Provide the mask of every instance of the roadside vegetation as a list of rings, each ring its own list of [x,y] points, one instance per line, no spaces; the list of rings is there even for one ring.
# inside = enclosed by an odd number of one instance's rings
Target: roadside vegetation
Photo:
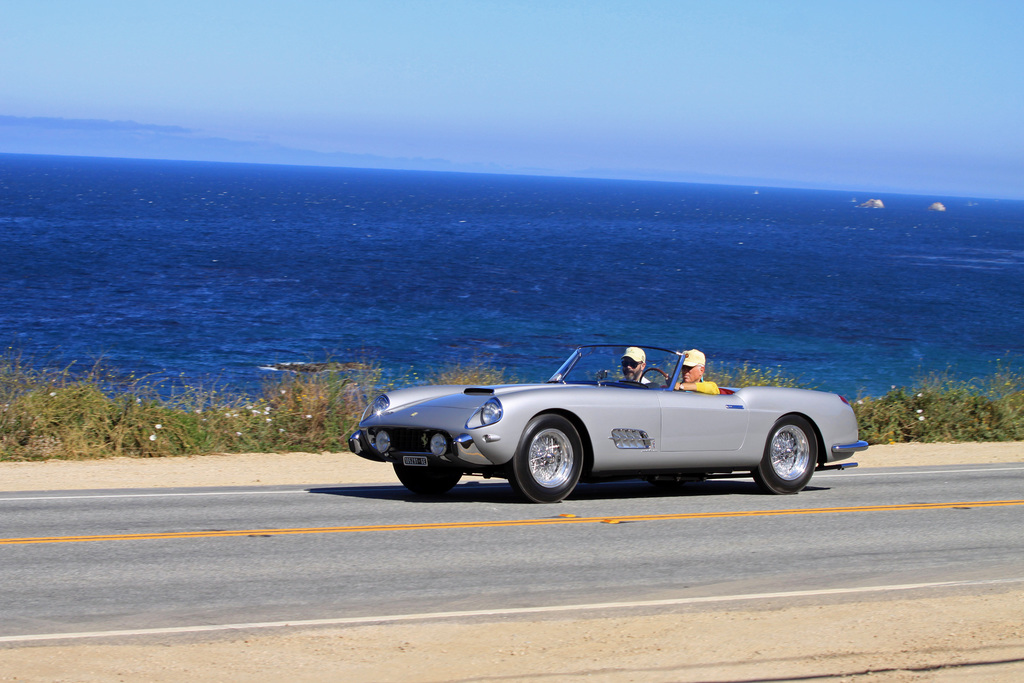
[[[343,450],[367,403],[382,390],[410,384],[498,384],[518,381],[504,370],[481,362],[447,367],[424,374],[410,370],[398,376],[386,376],[381,367],[371,362],[327,365],[328,370],[314,373],[282,372],[252,395],[161,379],[116,376],[99,364],[83,369],[73,365],[40,369],[10,348],[0,358],[0,460],[86,459],[117,456],[150,457],[216,453],[318,451]],[[985,380],[961,381],[938,375],[922,379],[910,387],[894,387],[883,396],[851,399],[859,421],[862,438],[872,443],[1024,440],[1024,374],[1005,366]],[[766,385],[815,388],[779,370],[745,365],[731,368],[711,368],[714,381],[723,386]]]
[[[935,374],[919,380],[911,387],[894,386],[882,397],[861,397],[854,403],[862,438],[872,443],[1000,441],[1024,440],[1024,373],[1002,364],[994,374],[983,379],[960,381],[943,374]]]

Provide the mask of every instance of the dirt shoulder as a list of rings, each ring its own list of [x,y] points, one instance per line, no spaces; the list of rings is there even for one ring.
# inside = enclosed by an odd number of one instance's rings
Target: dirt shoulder
[[[202,641],[95,642],[0,649],[0,680],[117,682],[124,681],[249,681],[406,683],[468,681],[569,683],[582,680],[599,682],[766,681],[805,680],[906,682],[910,681],[1012,683],[1022,680],[1024,591],[849,603],[749,606],[631,616],[564,615],[556,619],[450,621],[240,634]]]
[[[0,462],[0,491],[176,487],[275,485],[307,485],[379,483],[398,483],[390,465],[365,460],[349,452],[325,453],[252,454],[212,455],[153,459],[125,458],[84,461]],[[862,467],[943,465],[986,463],[1024,462],[1024,442],[997,442],[993,443],[961,443],[876,445],[852,458]]]
[[[858,680],[869,672],[872,682],[1015,682],[1024,678],[1024,588],[1014,583],[962,591],[881,594],[851,600],[744,603],[641,614],[578,613],[538,619],[491,618],[335,628],[243,632],[207,638],[172,636],[136,641],[88,641],[0,647],[0,681],[298,681],[401,682],[482,681],[541,681],[545,683],[643,681]],[[389,467],[344,453],[223,455],[151,460],[120,459],[82,462],[0,463],[0,491],[193,486],[298,485],[396,482]],[[1024,462],[1024,442],[985,444],[910,444],[875,446],[856,458],[862,467],[972,464]]]

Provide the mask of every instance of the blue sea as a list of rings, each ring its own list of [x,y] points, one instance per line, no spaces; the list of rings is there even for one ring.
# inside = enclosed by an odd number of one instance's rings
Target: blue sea
[[[262,367],[287,362],[374,360],[392,372],[485,361],[526,380],[545,380],[575,345],[586,343],[640,343],[677,349],[698,348],[707,353],[712,379],[716,362],[779,368],[825,390],[877,395],[936,371],[963,378],[990,375],[1001,362],[1020,365],[1024,347],[1024,201],[569,178],[11,155],[0,155],[0,342],[40,362],[86,364],[100,357],[120,372],[216,381],[231,387],[250,390],[272,374]],[[883,210],[857,207],[871,197],[883,200]],[[947,212],[927,210],[937,200]]]

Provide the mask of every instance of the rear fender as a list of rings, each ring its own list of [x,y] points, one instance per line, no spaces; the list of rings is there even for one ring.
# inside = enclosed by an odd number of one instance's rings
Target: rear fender
[[[813,430],[815,439],[817,446],[817,460],[816,465],[824,465],[827,461],[827,451],[825,445],[823,436],[819,427],[814,420],[808,415],[798,412],[793,412],[782,416],[778,419],[783,419],[789,417],[799,417],[807,421],[811,426]]]

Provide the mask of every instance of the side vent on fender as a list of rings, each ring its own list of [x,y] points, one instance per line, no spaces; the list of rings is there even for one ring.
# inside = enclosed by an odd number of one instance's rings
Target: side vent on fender
[[[615,446],[620,449],[650,449],[654,447],[654,440],[649,437],[648,433],[642,430],[634,429],[613,429],[610,437],[613,441]]]

